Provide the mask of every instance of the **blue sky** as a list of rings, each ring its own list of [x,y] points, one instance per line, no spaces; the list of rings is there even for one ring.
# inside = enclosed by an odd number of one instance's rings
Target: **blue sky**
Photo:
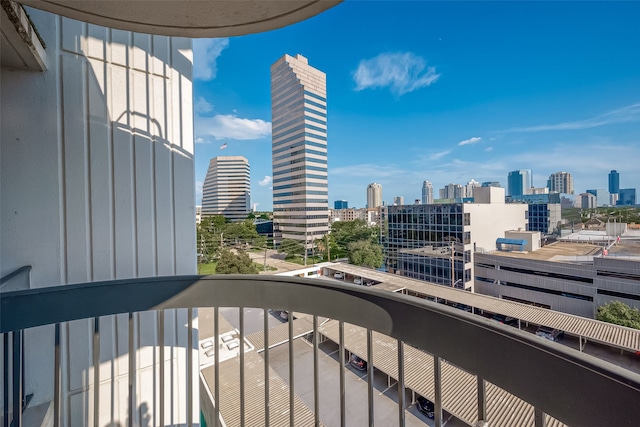
[[[533,186],[545,186],[549,174],[559,171],[572,172],[577,194],[591,188],[607,188],[610,169],[619,171],[621,188],[640,186],[640,2],[392,2],[348,0],[322,14],[283,29],[241,37],[194,40],[194,87],[197,205],[210,158],[221,155],[244,155],[250,162],[252,201],[259,210],[272,210],[270,65],[284,54],[307,56],[310,65],[327,73],[329,200],[347,199],[350,207],[365,207],[367,185],[373,181],[383,185],[383,201],[392,202],[394,196],[404,196],[406,204],[420,197],[422,181],[431,180],[435,191],[449,183],[498,181],[505,187],[509,170],[533,169]]]

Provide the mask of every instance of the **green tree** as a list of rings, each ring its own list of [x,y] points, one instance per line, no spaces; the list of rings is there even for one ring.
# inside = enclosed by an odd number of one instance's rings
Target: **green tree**
[[[235,222],[227,224],[224,228],[224,238],[225,242],[234,243],[248,243],[259,237],[255,225],[252,220],[245,220],[240,222]]]
[[[222,249],[220,252],[220,257],[216,266],[216,274],[258,274],[258,269],[251,259],[248,254],[244,252],[236,253],[228,249]]]
[[[619,325],[637,329],[640,329],[640,311],[636,308],[632,308],[625,304],[619,301],[613,301],[598,308],[596,318],[598,320]]]
[[[372,243],[376,243],[378,239],[378,228],[368,226],[365,220],[360,219],[350,221],[338,221],[333,223],[331,227],[331,235],[335,242],[337,247],[335,251],[331,247],[332,258],[343,257],[348,256],[349,252],[349,248],[348,247],[350,243],[367,240]]]
[[[221,234],[225,227],[228,221],[224,216],[218,215],[204,217],[198,225],[196,230],[197,232],[196,240],[198,257],[199,262],[208,263],[215,259],[218,250],[221,244]]]
[[[278,253],[286,253],[286,259],[295,257],[296,255],[300,255],[304,253],[304,248],[303,244],[296,240],[290,239],[283,239],[278,249]]]
[[[358,241],[349,243],[348,247],[349,253],[349,260],[351,264],[373,268],[379,268],[383,263],[383,254],[381,245],[374,243],[369,240]]]

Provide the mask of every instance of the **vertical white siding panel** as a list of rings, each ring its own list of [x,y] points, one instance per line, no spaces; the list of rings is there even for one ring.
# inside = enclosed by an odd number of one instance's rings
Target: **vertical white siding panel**
[[[126,278],[135,277],[136,272],[135,253],[134,205],[133,192],[134,187],[133,174],[133,148],[131,130],[126,122],[127,114],[127,103],[121,99],[121,94],[128,94],[129,86],[126,70],[120,67],[111,67],[112,81],[108,86],[112,94],[112,106],[118,116],[117,123],[112,123],[114,203],[115,244],[116,278]]]
[[[160,142],[154,143],[155,157],[155,191],[156,197],[155,201],[156,223],[156,242],[157,274],[161,276],[175,274],[174,265],[174,231],[175,225],[173,221],[172,177],[171,170],[171,160],[172,154],[169,146]]]
[[[89,394],[84,392],[91,390],[91,384],[93,384],[92,366],[91,321],[84,319],[83,320],[73,321],[68,323],[68,339],[66,349],[67,354],[66,363],[67,361],[66,370],[68,373],[68,392],[71,398],[71,412],[70,416],[73,425],[88,425],[87,418],[87,414],[89,410]],[[76,419],[83,419],[82,424],[75,424]],[[77,398],[81,395],[81,399]]]
[[[67,282],[72,283],[84,282],[89,280],[90,263],[89,258],[88,236],[87,163],[87,148],[85,134],[87,125],[86,121],[85,84],[85,68],[86,64],[85,59],[69,55],[62,56],[63,87],[64,178],[66,230],[65,241],[67,256]]]
[[[152,180],[152,144],[148,137],[136,134],[134,137],[135,153],[135,177],[136,229],[138,274],[139,277],[148,277],[155,274],[155,231],[153,222],[155,218],[153,207],[153,192],[154,188]]]
[[[151,50],[151,36],[148,34],[137,33],[133,33],[133,44],[131,52],[132,54],[132,68],[141,71],[146,72],[148,69],[148,57]]]
[[[174,396],[175,394],[174,390],[176,386],[174,378],[177,367],[174,361],[176,350],[176,310],[165,310],[164,314],[165,318],[164,323],[164,341],[165,345],[164,356],[165,361],[163,364],[165,383],[165,388],[161,391],[164,395],[164,417],[165,425],[174,424],[173,409],[175,402]]]
[[[167,108],[164,89],[165,79],[162,77],[151,75],[149,77],[149,98],[150,134],[154,137],[155,141],[165,142],[167,137],[166,112]]]
[[[70,52],[78,54],[84,54],[83,50],[82,41],[84,34],[84,30],[85,24],[79,21],[62,17],[62,32],[61,49]]]
[[[104,426],[114,421],[111,414],[115,412],[115,396],[117,392],[116,379],[118,358],[119,356],[116,350],[115,316],[105,316],[100,318],[100,353],[99,357],[100,363],[99,369],[100,387],[99,391],[100,397],[99,426]]]
[[[158,376],[159,368],[158,334],[156,322],[157,316],[155,312],[144,312],[139,314],[139,327],[137,361],[138,371],[137,384],[139,399],[139,415],[141,425],[145,425],[145,419],[152,425],[155,418],[156,406],[156,390],[159,386],[159,380]]]
[[[93,269],[92,280],[108,280],[113,278],[111,272],[113,247],[112,246],[112,231],[111,158],[111,148],[109,131],[110,127],[110,121],[105,94],[106,81],[105,68],[105,62],[96,60],[90,60],[88,70],[89,114],[90,196],[92,263]]]
[[[123,66],[128,66],[128,60],[129,42],[131,33],[126,31],[113,29],[111,30],[111,37],[112,41],[110,45],[111,49],[111,61],[115,64]]]
[[[166,76],[169,68],[169,38],[166,36],[153,35],[152,38],[153,49],[151,59],[150,72],[157,75]]]
[[[98,59],[104,61],[108,60],[107,56],[108,34],[107,28],[96,25],[88,24],[86,45],[87,49],[86,55],[91,58]]]
[[[174,169],[174,178],[173,182],[174,194],[175,228],[176,250],[176,274],[195,274],[196,270],[195,217],[195,194],[193,157],[185,155],[179,152],[174,152],[173,157]]]
[[[132,84],[130,95],[130,107],[133,114],[132,127],[147,134],[149,125],[149,114],[147,105],[149,96],[147,84],[147,75],[136,71],[130,71],[130,77]]]
[[[193,107],[192,84],[190,80],[183,76],[181,79],[181,84],[182,100],[181,104],[183,121],[182,130],[182,149],[188,153],[194,154],[194,147],[193,122],[189,123],[185,118],[193,117]]]

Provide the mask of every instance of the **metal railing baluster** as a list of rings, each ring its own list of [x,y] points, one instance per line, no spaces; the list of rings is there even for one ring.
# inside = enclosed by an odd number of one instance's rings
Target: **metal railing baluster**
[[[318,318],[315,314],[313,317],[313,352],[314,374],[314,406],[315,426],[319,427],[320,423],[319,391],[319,353],[318,355],[319,347]]]
[[[397,344],[398,384],[398,417],[398,425],[404,427],[405,425],[405,392],[404,369],[404,346],[402,341],[398,339]]]
[[[239,306],[239,327],[240,339],[239,347],[240,355],[239,353],[240,371],[240,425],[243,427],[245,426],[245,366],[244,343],[245,328],[244,321],[244,308]]]
[[[129,312],[128,323],[128,369],[129,367],[128,378],[128,427],[134,427],[134,422],[135,392],[134,388],[135,380],[135,355],[134,344],[135,346],[134,337],[134,317],[132,312]]]
[[[346,404],[345,400],[346,396],[345,389],[345,358],[344,335],[344,322],[339,320],[339,350],[340,372],[340,423],[341,427],[346,427]]]
[[[13,416],[12,427],[22,427],[22,353],[21,355],[22,346],[23,330],[20,330],[13,332],[13,340],[12,351],[13,355],[12,368],[13,397],[12,395]]]
[[[486,395],[486,383],[484,379],[479,376],[477,378],[477,395],[478,399],[477,403],[478,407],[478,421],[487,421]]]
[[[290,422],[290,426],[295,426],[295,422],[294,401],[295,395],[294,386],[295,382],[294,371],[294,363],[293,330],[293,311],[288,311],[288,327],[289,349],[289,386]]]
[[[187,425],[192,427],[193,423],[193,372],[194,368],[193,361],[193,308],[188,308],[187,312],[188,318],[187,322],[188,326],[187,331],[187,399]]]
[[[9,427],[9,336],[11,332],[3,334],[3,406],[4,410],[3,423],[3,427]]]
[[[270,400],[269,396],[270,392],[269,359],[269,317],[268,310],[264,308],[263,313],[263,317],[264,323],[263,327],[264,339],[264,384],[265,390],[264,402],[265,420],[265,426],[270,426],[270,412],[269,410]]]
[[[536,407],[534,409],[534,426],[537,427],[545,427],[546,421],[546,414],[540,409]]]
[[[99,411],[100,401],[99,397],[100,379],[100,330],[99,325],[100,321],[100,317],[93,317],[93,329],[92,346],[93,346],[92,353],[93,351],[92,358],[94,374],[93,378],[94,382],[94,386],[93,401],[94,399],[93,418],[94,426],[99,426]]]
[[[60,323],[55,323],[55,334],[54,357],[54,420],[53,418],[54,427],[60,427],[61,423],[61,401],[60,397],[61,393],[61,351],[60,342],[61,338],[60,329]]]
[[[160,365],[159,369],[159,425],[164,427],[165,399],[165,314],[164,310],[157,310],[158,322],[158,332],[159,354]]]
[[[374,404],[374,395],[373,390],[374,374],[373,351],[373,339],[372,335],[373,333],[371,329],[367,329],[367,370],[368,374],[367,378],[368,398],[368,418],[369,426],[373,427],[375,422],[374,417],[375,417]]]
[[[435,427],[443,427],[442,405],[441,368],[441,360],[439,356],[434,355],[434,415]]]
[[[220,361],[219,354],[220,350],[219,317],[219,308],[217,305],[214,309],[214,341],[215,345],[214,360],[215,365],[214,370],[215,383],[214,392],[215,396],[214,415],[214,426],[216,427],[220,425],[220,372],[219,365]]]

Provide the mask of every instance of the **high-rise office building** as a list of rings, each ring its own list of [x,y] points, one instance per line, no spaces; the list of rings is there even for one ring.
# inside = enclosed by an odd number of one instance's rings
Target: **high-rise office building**
[[[593,194],[596,198],[596,207],[599,207],[606,206],[610,205],[611,198],[610,194],[607,190],[603,189],[590,189],[586,190],[586,192],[587,193]]]
[[[636,197],[636,188],[629,188],[627,189],[619,189],[619,198],[617,201],[617,205],[630,206],[635,205],[637,200]]]
[[[486,181],[481,184],[481,187],[501,187],[500,182],[496,181]]]
[[[609,193],[614,194],[618,194],[620,189],[619,182],[619,173],[615,170],[611,170],[608,176],[608,179]]]
[[[433,193],[433,186],[430,182],[425,180],[423,183],[422,190],[422,204],[432,204],[434,200]]]
[[[472,179],[466,184],[465,189],[465,197],[469,198],[473,197],[475,188],[481,187],[481,184],[473,179]]]
[[[404,205],[404,197],[402,196],[398,196],[394,197],[394,205]]]
[[[326,74],[310,66],[306,58],[298,54],[294,57],[285,54],[271,66],[272,136],[272,146],[274,238],[278,243],[282,239],[291,239],[307,242],[307,248],[311,247],[313,241],[325,235],[329,229],[329,216],[327,162],[327,119]]]
[[[551,174],[547,182],[547,186],[550,192],[564,193],[569,194],[574,194],[574,188],[573,179],[571,174],[567,172],[558,172]]]
[[[337,200],[335,201],[334,202],[334,209],[347,209],[348,207],[348,202],[345,200]]]
[[[527,194],[527,190],[532,187],[531,182],[531,170],[517,170],[515,171],[509,172],[508,176],[507,189],[507,196],[517,196]]]
[[[247,158],[240,156],[218,156],[210,160],[210,164],[203,185],[202,216],[222,215],[228,219],[234,221],[246,219],[250,209],[250,168]]]
[[[375,183],[370,183],[367,188],[367,208],[376,208],[382,205],[382,188],[381,184]]]

